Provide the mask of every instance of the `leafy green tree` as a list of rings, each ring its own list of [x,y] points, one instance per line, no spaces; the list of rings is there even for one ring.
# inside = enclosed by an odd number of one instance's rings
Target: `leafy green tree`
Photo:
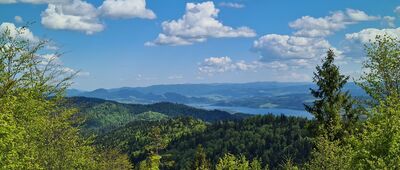
[[[129,159],[127,155],[125,154],[121,154],[119,151],[112,149],[107,150],[103,149],[101,153],[98,153],[98,163],[99,161],[98,169],[111,170],[127,170],[134,169],[132,164],[129,161]]]
[[[195,154],[193,168],[191,169],[200,170],[210,170],[211,168],[211,166],[209,160],[207,158],[206,153],[205,153],[203,148],[202,145],[198,145],[197,149]]]
[[[320,136],[315,139],[315,147],[311,155],[311,160],[305,165],[306,169],[315,170],[323,169],[327,170],[346,169],[351,169],[351,160],[352,148],[348,145],[342,145],[343,141],[336,140],[332,141],[325,136]]]
[[[378,36],[366,46],[366,50],[367,58],[363,65],[365,71],[364,72],[360,79],[362,81],[358,83],[375,101],[371,104],[378,104],[377,102],[383,100],[389,96],[398,95],[399,97],[400,91],[400,41],[387,35]]]
[[[248,169],[249,162],[242,157],[240,158],[238,158],[234,155],[227,153],[229,154],[225,154],[222,158],[220,158],[216,166],[216,170],[235,170],[240,168],[241,167],[247,167]]]
[[[160,164],[160,162],[161,156],[157,154],[154,154],[150,155],[147,159],[140,162],[139,165],[138,169],[141,170],[159,170]]]
[[[262,167],[260,159],[254,158],[256,159],[252,159],[254,160],[250,163],[250,169],[253,170],[262,170]]]
[[[362,128],[360,133],[354,136],[349,139],[350,143],[353,147],[355,152],[352,162],[353,167],[359,169],[400,169],[400,132],[399,134],[400,126],[400,86],[399,82],[400,78],[400,40],[384,35],[378,36],[370,44],[366,45],[367,59],[364,64],[364,69],[367,70],[360,79],[361,81],[359,84],[374,100],[370,103],[372,108],[367,112],[368,117]]]
[[[400,169],[400,100],[399,96],[395,95],[393,96],[386,96],[386,100],[379,102],[381,104],[371,110],[373,116],[368,118],[364,125],[362,132],[356,136],[350,138],[350,140],[355,152],[352,163],[354,168],[361,169]]]
[[[12,32],[8,28],[0,34],[0,169],[100,169],[99,162],[107,160],[100,160],[97,156],[97,149],[92,146],[92,140],[82,138],[77,127],[79,120],[74,118],[75,110],[63,106],[63,96],[74,74],[67,74],[61,66],[54,62],[54,58],[49,59],[45,58],[40,55],[42,48],[46,46],[46,41],[31,42],[23,38],[20,34],[24,34],[26,28],[21,28]]]
[[[349,115],[355,112],[351,112],[352,106],[352,101],[350,96],[348,92],[342,92],[342,88],[347,82],[350,77],[342,75],[340,73],[339,67],[334,64],[334,59],[335,55],[333,51],[329,50],[326,57],[323,61],[322,66],[317,66],[314,75],[313,81],[318,85],[318,89],[310,89],[312,94],[316,99],[311,106],[305,105],[306,110],[314,115],[318,126],[317,130],[319,134],[327,135],[328,138],[332,140],[339,138],[342,132],[342,121],[341,116],[348,117],[347,121],[353,121],[356,117],[353,115]]]

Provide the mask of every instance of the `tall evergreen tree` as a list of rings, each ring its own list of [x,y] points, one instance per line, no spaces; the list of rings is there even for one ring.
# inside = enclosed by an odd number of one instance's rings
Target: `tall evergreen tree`
[[[334,64],[335,54],[331,49],[327,51],[327,55],[323,62],[322,66],[317,66],[314,75],[313,81],[315,82],[319,89],[310,89],[312,94],[316,99],[312,105],[305,105],[306,110],[314,115],[316,119],[318,128],[317,130],[319,134],[326,135],[329,139],[333,140],[338,138],[341,134],[342,127],[342,123],[341,116],[348,118],[354,119],[354,116],[351,111],[352,107],[352,101],[350,96],[348,92],[342,92],[342,88],[347,82],[350,77],[340,74],[339,67]]]

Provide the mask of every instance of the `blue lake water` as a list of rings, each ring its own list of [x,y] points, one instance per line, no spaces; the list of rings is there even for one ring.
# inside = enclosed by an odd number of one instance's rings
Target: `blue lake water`
[[[295,116],[311,118],[313,117],[312,115],[304,110],[285,109],[281,108],[258,108],[238,107],[218,106],[208,105],[194,104],[190,106],[210,110],[214,110],[214,109],[226,111],[232,113],[240,113],[255,114],[259,115],[270,114],[279,115],[283,114],[289,116]]]

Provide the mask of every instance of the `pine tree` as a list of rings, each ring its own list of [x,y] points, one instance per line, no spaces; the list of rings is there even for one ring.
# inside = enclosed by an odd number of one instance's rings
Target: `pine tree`
[[[349,78],[348,76],[341,75],[338,67],[334,63],[334,58],[335,56],[333,51],[329,50],[326,57],[323,61],[322,66],[317,66],[314,75],[313,81],[318,85],[318,89],[310,89],[312,94],[316,99],[311,106],[305,105],[306,110],[314,115],[316,119],[318,127],[318,134],[323,135],[327,135],[329,139],[333,140],[338,138],[341,134],[342,126],[342,121],[341,116],[343,116],[352,119],[348,121],[354,120],[355,118],[351,111],[352,107],[352,101],[348,92],[342,92],[342,88],[347,82]]]

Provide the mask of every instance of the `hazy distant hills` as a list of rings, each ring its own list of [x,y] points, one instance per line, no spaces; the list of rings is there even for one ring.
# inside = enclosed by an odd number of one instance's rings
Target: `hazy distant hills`
[[[128,87],[109,89],[97,89],[93,91],[81,91],[73,89],[67,91],[67,96],[77,96],[90,97],[111,100],[126,103],[130,103],[147,104],[161,102],[169,102],[187,104],[203,104],[223,106],[248,107],[253,108],[285,108],[303,110],[303,103],[307,103],[313,101],[312,97],[309,93],[309,88],[315,88],[315,85],[311,83],[293,83],[271,82],[257,82],[255,83],[231,84],[232,83],[210,84],[187,84],[165,85],[157,85],[145,87]],[[344,90],[349,90],[353,96],[363,96],[364,94],[361,88],[357,87],[354,83],[349,83]]]

